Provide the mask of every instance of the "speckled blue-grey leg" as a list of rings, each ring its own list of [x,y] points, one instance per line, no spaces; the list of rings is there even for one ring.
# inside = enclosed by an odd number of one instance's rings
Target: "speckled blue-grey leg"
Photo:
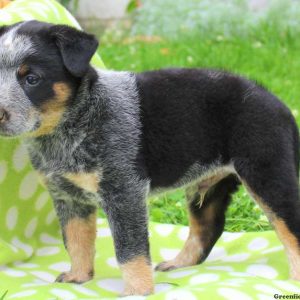
[[[114,241],[116,256],[122,272],[123,278],[125,282],[125,290],[123,295],[146,295],[153,292],[153,277],[149,250],[148,231],[148,216],[146,202],[146,196],[148,185],[145,181],[122,183],[120,178],[118,182],[102,182],[101,186],[102,206],[107,215]]]

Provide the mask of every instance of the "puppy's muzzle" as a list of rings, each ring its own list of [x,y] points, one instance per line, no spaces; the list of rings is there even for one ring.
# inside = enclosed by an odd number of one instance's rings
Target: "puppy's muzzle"
[[[0,124],[2,124],[6,122],[7,120],[8,122],[9,116],[9,115],[7,111],[5,109],[1,108],[0,109]]]

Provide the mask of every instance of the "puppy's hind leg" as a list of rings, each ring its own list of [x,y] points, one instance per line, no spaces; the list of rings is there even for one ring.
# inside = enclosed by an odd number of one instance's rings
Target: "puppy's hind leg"
[[[236,168],[241,180],[251,195],[264,211],[284,246],[288,257],[290,268],[290,277],[296,280],[300,280],[300,210],[299,185],[294,162],[286,158],[284,159],[278,158],[271,161],[267,159],[244,162],[238,165],[238,162]]]
[[[186,192],[187,201],[188,201],[190,228],[188,239],[180,253],[172,260],[160,263],[155,269],[159,271],[166,271],[178,268],[199,264],[204,261],[209,254],[212,248],[223,231],[225,222],[225,211],[229,203],[232,193],[236,190],[239,183],[237,179],[234,175],[230,175],[225,178],[217,182],[211,181],[213,184],[207,191],[207,187],[203,189],[203,183],[198,183],[188,188]]]

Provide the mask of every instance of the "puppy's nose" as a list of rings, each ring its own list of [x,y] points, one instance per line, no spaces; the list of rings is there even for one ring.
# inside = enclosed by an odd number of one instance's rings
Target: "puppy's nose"
[[[0,109],[0,123],[3,123],[7,121],[9,117],[9,115],[7,111],[5,109],[1,108]]]

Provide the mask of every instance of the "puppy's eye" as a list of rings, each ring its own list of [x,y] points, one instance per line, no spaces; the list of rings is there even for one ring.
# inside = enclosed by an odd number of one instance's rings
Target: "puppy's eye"
[[[38,75],[32,74],[30,74],[26,76],[26,83],[31,86],[34,86],[38,84],[40,80],[40,77]]]

